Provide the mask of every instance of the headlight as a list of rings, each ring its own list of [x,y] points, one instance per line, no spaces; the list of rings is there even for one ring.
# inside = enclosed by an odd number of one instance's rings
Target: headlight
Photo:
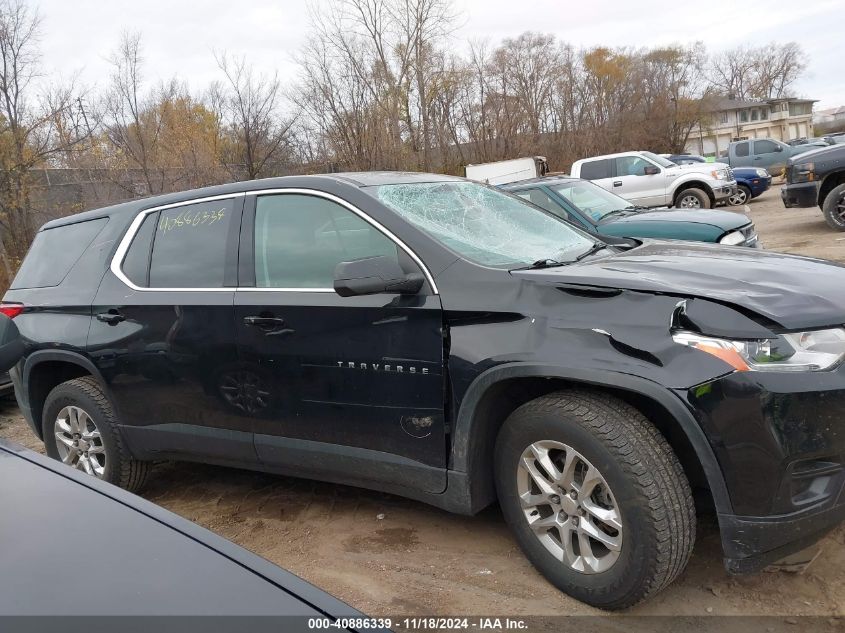
[[[845,329],[832,329],[783,334],[771,339],[744,341],[709,337],[686,331],[678,331],[673,334],[673,340],[677,343],[692,347],[717,357],[724,361],[738,371],[769,371],[792,372],[825,371],[833,368],[840,364],[845,356]]]
[[[769,175],[767,171],[767,170],[760,168],[756,168],[756,172],[759,177],[763,178],[767,178]]]
[[[721,180],[728,180],[728,171],[725,169],[712,170],[711,174],[714,179]]]
[[[810,163],[797,164],[792,167],[792,176],[791,181],[794,183],[815,181],[814,163],[810,162]]]
[[[737,245],[742,244],[745,240],[745,236],[739,232],[735,231],[727,234],[719,240],[719,243],[725,245]]]

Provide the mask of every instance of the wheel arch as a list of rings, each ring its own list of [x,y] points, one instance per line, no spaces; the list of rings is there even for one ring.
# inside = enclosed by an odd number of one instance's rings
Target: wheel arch
[[[22,368],[22,384],[26,391],[25,395],[26,399],[25,407],[28,411],[39,438],[43,439],[41,429],[41,421],[44,403],[50,391],[55,387],[65,381],[85,376],[93,376],[107,392],[107,384],[99,370],[90,359],[79,353],[68,350],[38,350],[27,357]]]
[[[712,207],[715,203],[715,196],[712,187],[702,180],[692,178],[674,186],[672,193],[672,206],[676,204],[679,194],[685,190],[693,188],[701,190],[709,199]]]
[[[691,483],[705,486],[718,514],[732,514],[732,507],[723,475],[710,445],[696,420],[675,395],[656,383],[636,376],[603,370],[562,368],[554,366],[513,363],[498,366],[488,370],[476,378],[467,391],[460,405],[454,427],[449,469],[467,473],[472,511],[477,511],[493,502],[496,497],[493,475],[493,450],[498,430],[513,410],[534,398],[559,390],[578,387],[611,393],[641,411],[662,433],[678,456]]]
[[[834,188],[842,184],[845,184],[845,171],[842,170],[829,173],[822,181],[819,188],[818,206],[822,207],[827,196]]]

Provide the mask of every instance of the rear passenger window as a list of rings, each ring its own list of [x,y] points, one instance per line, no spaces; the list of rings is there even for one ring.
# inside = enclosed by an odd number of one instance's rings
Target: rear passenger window
[[[81,256],[108,222],[106,217],[43,230],[38,233],[13,283],[10,288],[35,288],[56,286],[61,283]]]
[[[591,180],[607,178],[611,177],[611,159],[603,159],[599,160],[586,162],[581,165],[580,177],[586,179]]]
[[[749,142],[744,142],[742,143],[738,143],[735,147],[735,155],[738,157],[745,157],[749,156]]]
[[[162,210],[158,215],[158,220],[155,226],[149,276],[149,288],[212,288],[223,287],[227,239],[235,208],[235,199],[225,199],[181,206]]]

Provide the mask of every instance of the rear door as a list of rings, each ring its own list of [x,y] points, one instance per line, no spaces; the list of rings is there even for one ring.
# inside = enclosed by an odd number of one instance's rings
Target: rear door
[[[153,458],[160,455],[188,456],[234,462],[255,462],[251,418],[229,400],[227,376],[238,363],[233,322],[233,304],[237,274],[237,243],[244,195],[234,194],[152,209],[138,215],[118,248],[111,271],[106,275],[94,301],[92,323],[88,339],[89,354],[106,379],[130,448],[138,455]]]
[[[580,178],[590,180],[607,190],[613,190],[614,186],[613,179],[613,159],[597,159],[595,160],[587,160],[582,163],[578,174]]]
[[[430,286],[413,296],[394,294],[342,297],[333,291],[333,272],[338,263],[373,256],[394,257],[407,272],[421,271],[403,248],[351,206],[316,192],[276,192],[248,197],[241,238],[240,285],[234,301],[240,367],[236,381],[249,396],[246,412],[254,418],[256,450],[262,462],[276,470],[366,486],[373,482],[440,493],[445,487],[444,344],[440,299]]]

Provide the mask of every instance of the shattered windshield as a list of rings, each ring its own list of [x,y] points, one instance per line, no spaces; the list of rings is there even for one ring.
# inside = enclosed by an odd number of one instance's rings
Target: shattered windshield
[[[591,247],[594,240],[563,221],[522,200],[481,184],[461,181],[448,182],[393,184],[375,187],[374,195],[383,203],[426,233],[463,257],[487,266],[513,267],[547,259],[562,261],[570,260]]]

